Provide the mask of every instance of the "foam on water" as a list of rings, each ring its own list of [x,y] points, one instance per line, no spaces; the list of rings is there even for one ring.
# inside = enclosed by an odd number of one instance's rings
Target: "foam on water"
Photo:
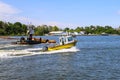
[[[42,48],[34,49],[26,49],[26,51],[28,51],[33,52],[32,55],[37,54],[50,54],[59,53],[63,53],[76,52],[81,51],[75,47],[71,47],[73,48],[59,50],[51,51],[42,52],[42,50],[41,52]],[[36,52],[34,52],[34,51],[35,51]]]
[[[61,53],[75,52],[81,51],[75,47],[71,47],[73,48],[67,49],[58,50],[52,51],[42,52],[42,50],[41,52],[42,48],[30,48],[23,50],[0,50],[0,58],[7,58],[18,57],[27,56],[39,54],[48,54]]]
[[[0,47],[0,49],[5,48],[16,47],[22,46],[20,45],[15,45],[7,44],[3,45],[5,44],[1,44]],[[22,45],[23,46],[28,46],[26,45]]]
[[[18,56],[22,56],[26,55],[31,54],[30,52],[22,50],[0,50],[0,58],[9,58],[17,56],[20,57]]]

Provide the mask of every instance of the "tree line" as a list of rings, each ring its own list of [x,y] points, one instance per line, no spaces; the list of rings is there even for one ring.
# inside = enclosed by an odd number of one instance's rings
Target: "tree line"
[[[26,35],[27,29],[27,25],[23,24],[22,24],[19,22],[17,22],[13,23],[0,21],[0,35]]]
[[[80,31],[84,31],[85,34],[100,34],[104,33],[109,34],[116,34],[120,35],[120,27],[116,29],[111,26],[98,26],[100,25],[96,26],[92,26],[94,25],[89,26],[81,27],[78,26],[78,27],[74,29],[67,27],[66,27],[63,29],[62,29],[57,26],[40,25],[35,27],[34,25],[31,26],[34,26],[35,32],[34,36],[35,34],[36,36],[39,35],[43,35],[47,34],[52,31],[57,31],[61,30],[59,31],[69,32],[74,33],[72,32],[77,32],[79,33]],[[28,25],[20,23],[21,22],[17,22],[13,23],[0,21],[0,35],[14,35],[12,36],[17,35],[27,35],[27,31]]]
[[[12,36],[17,35],[27,35],[27,32],[29,25],[23,24],[19,22],[17,22],[13,23],[0,21],[0,35],[14,35]],[[62,29],[60,29],[56,26],[51,26],[43,25],[35,27],[34,25],[30,25],[34,27],[35,33],[34,35],[42,35],[47,34],[52,31],[58,31]]]
[[[116,34],[120,35],[120,27],[118,28],[114,28],[110,26],[98,26],[100,25],[95,26],[91,25],[91,26],[82,27],[78,27],[75,29],[65,28],[64,31],[73,32],[78,32],[79,34],[80,31],[84,31],[85,34],[96,34],[97,35],[105,33],[106,34]]]

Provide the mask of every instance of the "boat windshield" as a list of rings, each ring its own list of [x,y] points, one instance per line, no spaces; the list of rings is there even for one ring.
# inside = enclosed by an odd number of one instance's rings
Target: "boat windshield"
[[[72,37],[68,37],[68,41],[73,41],[73,38]]]

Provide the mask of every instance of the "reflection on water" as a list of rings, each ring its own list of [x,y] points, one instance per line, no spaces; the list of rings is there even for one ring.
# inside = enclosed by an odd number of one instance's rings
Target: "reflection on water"
[[[120,78],[119,73],[120,75],[120,57],[119,59],[120,53],[119,55],[120,47],[120,36],[78,36],[77,38],[78,42],[76,47],[73,48],[68,50],[69,51],[74,51],[72,52],[64,52],[65,50],[61,51],[60,49],[61,53],[57,52],[49,52],[51,53],[45,52],[47,53],[39,52],[39,51],[44,44],[32,45],[12,45],[9,43],[15,40],[6,40],[0,39],[0,79],[3,80],[119,80]],[[57,38],[56,36],[48,37],[57,40]],[[77,49],[81,50],[76,52],[73,50],[79,50]],[[44,36],[43,36],[45,38],[49,38]]]

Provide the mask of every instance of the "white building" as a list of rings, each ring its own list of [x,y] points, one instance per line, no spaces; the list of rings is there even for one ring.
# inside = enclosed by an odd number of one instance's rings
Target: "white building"
[[[49,32],[49,35],[62,35],[63,31],[51,31],[53,32]]]

